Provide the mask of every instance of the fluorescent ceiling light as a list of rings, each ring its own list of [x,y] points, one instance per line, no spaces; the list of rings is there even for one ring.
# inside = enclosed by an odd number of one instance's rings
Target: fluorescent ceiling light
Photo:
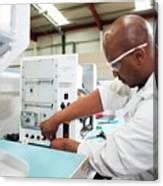
[[[151,4],[151,0],[142,0],[144,1],[140,0],[135,0],[135,4],[136,10],[140,11],[138,10],[144,10],[151,9],[152,8]]]
[[[39,8],[39,12],[41,13],[45,13],[55,22],[60,26],[68,24],[69,22],[56,7],[52,4],[37,4],[37,5]]]

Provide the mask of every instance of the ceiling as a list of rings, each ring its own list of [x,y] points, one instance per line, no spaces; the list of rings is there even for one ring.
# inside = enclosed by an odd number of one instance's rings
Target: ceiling
[[[106,3],[56,3],[54,4],[61,13],[69,20],[70,24],[62,26],[63,27],[58,28],[47,19],[44,15],[39,13],[37,9],[32,5],[31,6],[31,39],[36,40],[37,40],[37,37],[53,33],[57,33],[60,29],[64,32],[72,30],[77,29],[85,28],[93,26],[97,26],[97,27],[100,31],[104,25],[109,23],[118,16],[122,15],[126,13],[137,13],[135,10],[135,6],[134,2],[108,2]],[[144,15],[150,13],[149,10],[145,12],[143,12]]]

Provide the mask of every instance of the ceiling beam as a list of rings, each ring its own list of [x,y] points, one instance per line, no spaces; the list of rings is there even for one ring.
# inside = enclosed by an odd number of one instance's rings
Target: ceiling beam
[[[81,3],[80,5],[80,3],[76,3],[76,5],[73,5],[69,7],[63,8],[58,8],[57,3],[56,6],[60,12],[61,11],[64,12],[71,11],[85,7],[85,3]],[[70,2],[69,4],[71,4]]]
[[[92,3],[88,3],[87,5],[93,16],[95,20],[97,26],[99,30],[102,30],[103,25],[99,15],[94,4]]]
[[[31,19],[32,21],[38,19],[42,19],[43,17],[41,13],[39,13],[36,15],[31,17]]]
[[[76,26],[75,24],[75,26],[62,28],[62,30],[63,32],[74,31],[81,29],[84,29],[92,27],[97,27],[95,22],[93,23],[89,23]],[[51,34],[58,34],[58,33],[54,28],[53,30],[40,32],[34,33],[36,32],[31,32],[31,39],[33,35],[35,39],[36,35],[37,37],[44,36]]]
[[[66,27],[66,26],[63,28],[62,29],[63,32],[74,31],[82,29],[84,29],[93,27],[97,27],[96,23],[95,22],[93,23],[89,23],[76,26],[77,25],[70,27]],[[31,32],[31,39],[34,38],[36,40],[37,37],[44,36],[50,34],[56,34],[58,33],[55,28],[53,30],[44,32],[39,32],[37,33]],[[138,13],[136,14],[140,15],[146,19],[153,18],[154,16],[154,11],[149,11],[151,12],[143,13]],[[107,20],[103,21],[103,25],[108,25],[112,23],[116,18],[117,17]]]
[[[55,28],[54,25],[48,23],[48,24],[41,25],[33,26],[32,24],[32,29],[35,33],[36,30],[42,30],[50,28]]]

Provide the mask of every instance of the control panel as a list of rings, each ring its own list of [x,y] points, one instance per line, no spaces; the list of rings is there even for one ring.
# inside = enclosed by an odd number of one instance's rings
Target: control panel
[[[77,77],[83,75],[78,72],[78,54],[70,54],[68,55],[58,55],[34,57],[23,58],[22,62],[21,81],[21,103],[22,101],[21,110],[20,138],[20,142],[27,143],[34,143],[38,144],[49,145],[49,141],[45,140],[42,135],[40,129],[40,123],[47,119],[51,116],[56,112],[70,105],[73,101],[77,99],[77,95],[78,85],[83,82],[78,82],[78,79],[83,79]],[[78,125],[74,123],[78,121],[74,121],[69,126],[66,122],[60,125],[56,135],[58,137],[68,137],[76,139],[80,130],[77,129]]]

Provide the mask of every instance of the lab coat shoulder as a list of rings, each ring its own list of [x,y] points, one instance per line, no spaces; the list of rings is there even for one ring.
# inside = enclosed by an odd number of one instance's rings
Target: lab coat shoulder
[[[90,157],[90,163],[93,168],[100,174],[104,176],[110,176],[116,178],[130,179],[145,180],[154,180],[154,144],[155,138],[158,138],[154,134],[155,122],[153,122],[153,116],[154,100],[158,100],[153,94],[153,87],[152,76],[151,76],[145,87],[140,91],[133,94],[131,99],[126,105],[124,101],[124,104],[126,108],[127,118],[124,125],[120,126],[115,132],[108,136],[108,138],[102,143],[97,144],[83,143],[79,144],[79,152],[83,152]],[[126,92],[125,94],[121,94],[121,96],[125,95],[126,97]],[[114,91],[119,95],[118,91]],[[103,99],[104,102],[107,99]],[[100,94],[104,94],[103,92]]]
[[[122,126],[114,133],[108,138],[105,147],[101,151],[96,153],[94,157],[92,157],[91,162],[92,164],[102,175],[123,178],[133,179],[137,179],[152,180],[154,171],[153,168],[153,108],[153,104],[151,99],[142,101],[134,115],[126,124]],[[100,168],[99,167],[100,163],[101,164]],[[146,108],[148,111],[146,112]]]
[[[103,106],[103,110],[114,110],[114,111],[121,108],[126,104],[130,97],[131,92],[130,88],[126,85],[124,85],[121,81],[116,78],[112,81],[110,81],[110,83],[100,86],[98,88],[101,100]]]
[[[114,140],[114,144],[117,148],[116,147],[117,152],[116,153],[119,157],[119,163],[124,166],[123,167],[122,169],[115,169],[120,171],[118,171],[119,176],[123,175],[125,176],[134,177],[139,179],[152,180],[154,171],[153,168],[153,137],[154,139],[153,132],[153,101],[152,99],[148,99],[141,102],[133,117],[123,126],[118,129],[113,135],[112,137]],[[109,144],[110,142],[108,141],[108,149],[112,148]],[[107,152],[104,153],[111,153],[111,151]],[[112,161],[112,164],[114,167],[113,163]]]
[[[90,157],[90,163],[93,168],[100,174],[104,176],[110,176],[116,178],[120,178],[152,180],[153,178],[153,128],[153,104],[152,99],[148,99],[141,102],[133,117],[124,125],[122,126],[115,132],[109,136],[105,142],[101,143],[84,143],[79,146],[78,152],[84,153],[86,155]],[[149,110],[146,113],[145,110],[147,109]]]

